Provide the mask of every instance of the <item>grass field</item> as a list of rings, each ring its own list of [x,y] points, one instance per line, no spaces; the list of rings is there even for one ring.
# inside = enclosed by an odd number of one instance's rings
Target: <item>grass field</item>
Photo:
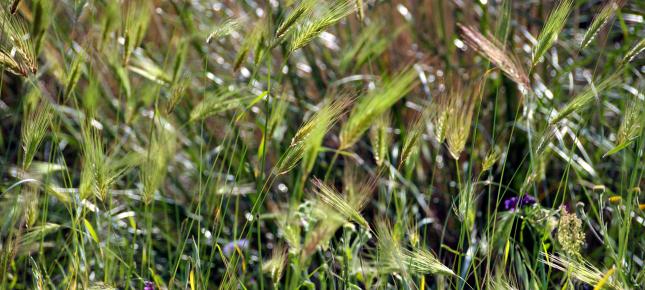
[[[645,95],[645,2],[641,0],[445,0],[0,0],[0,289],[595,289],[643,289],[645,285],[645,178]]]

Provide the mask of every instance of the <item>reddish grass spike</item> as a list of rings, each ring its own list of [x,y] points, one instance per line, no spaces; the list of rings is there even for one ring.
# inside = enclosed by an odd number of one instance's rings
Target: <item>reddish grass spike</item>
[[[521,91],[525,94],[531,90],[530,82],[527,74],[516,56],[506,51],[503,45],[491,35],[485,36],[481,34],[478,30],[472,27],[459,24],[458,25],[459,30],[467,45],[489,60],[503,71],[508,77],[519,85]]]

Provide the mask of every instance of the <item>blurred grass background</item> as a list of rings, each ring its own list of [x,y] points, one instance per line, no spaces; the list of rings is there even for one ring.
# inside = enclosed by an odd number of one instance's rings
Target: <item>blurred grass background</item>
[[[644,1],[616,0],[511,1],[507,0],[451,1],[285,0],[249,1],[154,0],[2,0],[0,58],[3,68],[0,98],[0,289],[525,289],[638,289],[645,285],[643,199],[644,143],[643,50],[645,46]]]

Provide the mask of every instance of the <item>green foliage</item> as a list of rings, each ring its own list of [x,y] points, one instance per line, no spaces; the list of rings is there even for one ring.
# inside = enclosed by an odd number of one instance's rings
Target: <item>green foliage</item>
[[[0,15],[0,289],[332,289],[638,289],[645,283],[643,234],[644,112],[642,66],[645,30],[639,1],[424,1],[288,0],[265,1],[147,0],[99,1],[5,0]]]

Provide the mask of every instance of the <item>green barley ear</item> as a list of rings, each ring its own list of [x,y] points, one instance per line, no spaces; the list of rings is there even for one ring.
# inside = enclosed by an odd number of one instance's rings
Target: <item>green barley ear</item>
[[[139,160],[136,156],[127,155],[120,158],[114,154],[106,154],[105,144],[96,120],[91,120],[87,119],[82,122],[81,127],[81,152],[83,161],[79,189],[81,199],[85,199],[92,195],[100,200],[105,201],[113,185],[121,175],[130,168],[137,164]]]
[[[414,69],[406,69],[385,82],[382,86],[368,93],[354,106],[347,121],[343,124],[340,134],[340,150],[346,149],[354,145],[360,138],[366,130],[392,106],[402,98],[415,87],[417,74]]]
[[[322,145],[323,140],[328,130],[328,129],[321,126],[316,126],[316,128],[313,128],[308,135],[307,140],[308,145],[304,153],[302,163],[304,170],[303,174],[303,178],[306,178],[313,169],[317,159],[318,154]],[[335,122],[339,116],[335,116],[331,115],[331,111],[332,107],[330,106],[322,105],[323,109],[330,112],[324,112],[320,116],[318,121],[322,124],[327,124]],[[341,97],[342,100],[350,100],[350,97]],[[334,108],[334,112],[335,111],[342,108]],[[343,109],[347,104],[342,104]]]
[[[450,100],[451,96],[447,93],[441,93],[433,98],[431,105],[431,114],[430,118],[433,125],[433,132],[436,142],[440,144],[444,142],[446,138],[446,134],[447,122],[450,110]]]
[[[464,187],[460,190],[458,204],[455,210],[456,215],[463,224],[465,229],[469,231],[473,228],[475,219],[476,210],[475,187],[472,182],[467,182]]]
[[[595,16],[591,24],[585,33],[582,41],[581,42],[581,49],[584,49],[595,37],[600,30],[607,24],[609,20],[620,7],[624,4],[624,0],[609,0],[603,7],[601,11]]]
[[[106,160],[104,151],[104,147],[102,139],[97,129],[89,121],[85,121],[81,127],[82,143],[82,153],[83,161],[81,175],[81,182],[79,188],[81,199],[86,199],[92,194],[102,200],[106,197],[105,187],[105,183],[100,180],[104,180],[104,176]]]
[[[564,26],[573,6],[573,0],[560,0],[556,6],[554,7],[546,21],[538,37],[536,46],[533,48],[532,57],[532,67],[534,67],[541,59],[547,51],[555,42]]]
[[[131,55],[127,68],[131,71],[151,81],[155,82],[159,84],[170,84],[173,80],[173,76],[170,75],[162,68],[151,59],[147,57],[142,54],[137,52]]]
[[[353,12],[356,7],[350,0],[335,0],[330,3],[322,2],[316,2],[320,12],[318,13],[313,13],[312,18],[314,18],[305,22],[292,31],[289,43],[289,53],[293,52],[298,49],[303,47],[328,28]]]
[[[506,51],[506,49],[493,35],[483,36],[476,28],[459,24],[458,23],[458,28],[467,45],[486,58],[499,68],[512,80],[518,85],[520,91],[524,94],[526,94],[532,90],[529,81],[528,75],[524,69],[524,66],[516,56],[510,52]]]
[[[165,107],[166,114],[169,114],[173,112],[175,108],[181,101],[185,96],[186,94],[186,89],[188,86],[188,81],[181,81],[176,83],[175,83],[171,89],[170,97]]]
[[[419,143],[422,136],[425,131],[427,122],[430,116],[430,109],[426,107],[421,113],[414,122],[403,142],[403,146],[402,146],[400,163],[399,167],[403,166],[409,159],[411,155],[412,156],[417,154],[419,147]]]
[[[625,115],[618,132],[617,143],[616,148],[606,155],[616,153],[612,151],[618,148],[619,150],[626,147],[640,135],[642,131],[643,127],[643,122],[644,120],[643,115],[645,111],[645,102],[640,99],[636,98],[628,105],[626,110]]]
[[[2,48],[3,53],[0,59],[12,72],[26,77],[29,73],[36,73],[38,68],[36,52],[33,39],[28,30],[25,21],[21,19],[18,15],[12,15],[2,7],[0,10],[0,22],[2,23],[2,27],[9,39],[9,43],[14,46],[11,48]],[[10,57],[13,61],[6,60],[5,57]],[[15,50],[15,54],[11,52]]]
[[[262,271],[269,274],[277,290],[281,278],[283,273],[288,259],[287,250],[285,246],[281,244],[274,246],[271,258],[263,263],[262,267]]]
[[[429,274],[455,275],[453,271],[438,260],[435,255],[431,252],[425,249],[417,247],[410,250],[406,249],[402,249],[401,253],[402,257],[407,269],[410,273],[422,275]]]
[[[266,23],[263,21],[258,21],[249,33],[245,36],[236,56],[233,67],[233,71],[237,71],[247,59],[248,55],[251,53],[252,49],[256,54],[255,58],[257,59],[260,55],[256,55],[261,52],[261,48],[266,32]]]
[[[53,116],[51,105],[45,101],[40,101],[34,109],[26,108],[26,109],[22,123],[21,134],[21,142],[24,153],[22,165],[23,170],[27,170],[30,166],[39,147],[52,120]]]
[[[272,138],[274,137],[276,130],[285,119],[285,114],[287,113],[289,104],[287,95],[283,95],[272,101],[276,103],[275,104],[272,111],[268,121],[267,127],[269,130],[268,136]]]
[[[399,236],[395,234],[389,222],[386,219],[380,218],[375,221],[375,229],[377,241],[377,250],[376,261],[375,261],[378,271],[385,274],[396,273],[407,274],[406,266],[402,257],[403,253]]]
[[[546,253],[541,254],[545,257],[538,260],[550,267],[565,273],[582,282],[592,286],[598,285],[601,283],[611,289],[625,289],[620,282],[609,275],[605,280],[606,275],[592,264],[588,261],[581,257],[572,257],[560,255],[550,255]],[[597,289],[602,289],[602,285],[601,287]]]
[[[31,228],[35,224],[38,219],[40,210],[39,209],[39,203],[40,199],[39,194],[39,186],[33,183],[29,183],[24,187],[22,188],[21,197],[23,201],[22,207],[24,206],[26,227]]]
[[[84,62],[84,58],[82,53],[78,53],[75,57],[72,63],[71,67],[67,76],[65,91],[64,100],[66,100],[70,97],[76,86],[79,80],[82,73],[82,69]]]
[[[159,122],[155,127],[155,131],[148,146],[147,155],[141,167],[142,193],[142,199],[145,204],[150,204],[154,199],[155,192],[160,188],[163,183],[167,173],[169,164],[172,160],[175,154],[176,144],[176,136],[173,128],[168,124]]]
[[[370,133],[369,135],[373,150],[373,152],[376,164],[380,167],[387,161],[388,156],[388,152],[390,148],[392,139],[389,131],[391,126],[391,119],[390,114],[384,113],[381,118],[378,118],[374,124],[370,129]]]
[[[499,159],[501,155],[501,152],[497,147],[490,150],[484,159],[483,163],[482,164],[482,171],[487,171],[492,168],[492,167]]]
[[[123,26],[124,48],[122,61],[123,65],[128,65],[130,57],[135,48],[139,46],[144,36],[148,26],[153,7],[152,8],[150,0],[129,0],[123,6],[124,11],[122,15],[125,15]]]
[[[377,246],[378,252],[376,264],[380,272],[387,273],[399,273],[405,276],[409,274],[434,274],[455,275],[451,269],[441,263],[432,252],[418,246],[411,249],[404,248],[401,244],[401,237],[395,233],[389,223],[385,220],[380,219],[376,223]]]
[[[597,95],[606,91],[616,86],[620,85],[620,76],[619,72],[615,72],[602,81],[598,84],[594,86],[593,83],[589,85],[580,93],[576,96],[568,103],[551,119],[550,124],[554,124],[558,122],[566,117],[570,114],[574,112],[578,112],[586,107],[590,103],[592,102]]]
[[[210,44],[213,40],[217,40],[221,38],[225,37],[235,32],[240,29],[241,25],[237,20],[232,19],[228,19],[219,24],[208,36],[205,42]]]
[[[34,243],[38,243],[43,236],[53,233],[64,227],[58,224],[48,222],[47,224],[31,227],[24,235],[19,238],[18,244],[22,247],[27,247]]]
[[[302,19],[306,19],[311,16],[316,5],[318,1],[310,0],[302,0],[296,7],[292,9],[290,13],[280,23],[275,33],[275,39],[281,39],[297,25]]]
[[[645,111],[645,102],[637,98],[636,98],[631,102],[629,103],[622,122],[618,131],[616,145],[613,149],[606,153],[603,157],[605,157],[616,153],[630,145],[642,132],[645,119],[644,113]]]
[[[468,84],[467,87],[462,89],[458,81],[453,81],[453,85],[450,89],[448,102],[449,102],[446,120],[446,138],[449,152],[453,158],[457,160],[464,149],[469,136],[475,107],[480,102],[487,73],[476,82]]]
[[[626,64],[634,60],[634,58],[640,54],[644,49],[645,51],[645,38],[643,38],[634,45],[634,47],[629,50],[628,53],[626,53],[621,62],[621,66]]]
[[[323,203],[336,211],[344,217],[357,223],[367,229],[369,229],[369,225],[367,221],[360,213],[363,205],[355,205],[351,204],[334,189],[316,178],[314,178],[312,182],[315,188],[316,195]]]
[[[244,95],[244,93],[238,90],[227,91],[229,90],[212,94],[208,94],[200,103],[196,105],[190,113],[190,117],[189,121],[192,122],[198,121],[210,116],[226,111],[237,108],[242,107],[244,103],[250,99],[251,97]]]
[[[280,159],[274,167],[273,172],[276,175],[281,175],[286,173],[295,167],[299,161],[303,158],[305,154],[310,154],[316,146],[320,146],[318,141],[323,137],[342,115],[345,109],[350,103],[350,99],[344,98],[332,102],[326,105],[322,108],[308,121],[298,130],[292,139],[289,147],[282,155]]]

